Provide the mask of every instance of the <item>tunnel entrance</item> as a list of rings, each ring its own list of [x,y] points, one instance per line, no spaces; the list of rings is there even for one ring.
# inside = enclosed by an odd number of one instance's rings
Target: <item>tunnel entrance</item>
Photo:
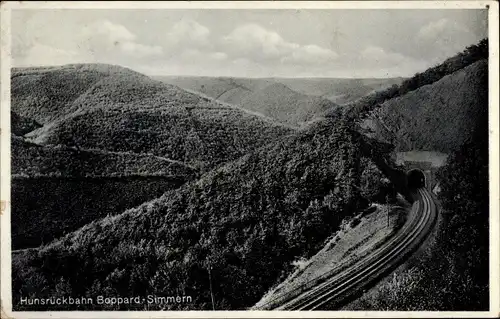
[[[426,186],[426,180],[424,172],[418,169],[413,169],[407,172],[408,182],[408,187],[411,189],[421,188]]]

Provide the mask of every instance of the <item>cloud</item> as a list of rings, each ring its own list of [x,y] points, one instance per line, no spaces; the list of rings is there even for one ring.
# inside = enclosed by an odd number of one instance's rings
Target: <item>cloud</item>
[[[227,54],[216,47],[215,42],[211,37],[211,32],[207,27],[195,21],[186,19],[175,24],[167,33],[163,44],[166,54],[165,58],[171,62],[179,61],[183,63],[199,64],[204,63],[218,63],[224,61],[228,58]]]
[[[428,62],[410,57],[397,52],[390,51],[378,46],[367,46],[360,52],[358,60],[357,59],[359,69],[367,73],[375,74],[378,76],[402,76],[415,73],[429,67]]]
[[[90,22],[74,32],[60,38],[50,36],[45,32],[39,34],[31,31],[31,36],[13,37],[13,57],[15,65],[23,66],[36,65],[57,65],[69,63],[96,62],[110,63],[111,62],[127,64],[132,61],[155,57],[159,57],[164,53],[161,46],[144,44],[137,42],[137,36],[124,26],[107,20],[98,20]]]
[[[387,74],[388,70],[408,76],[438,63],[462,50],[467,46],[478,42],[487,32],[487,10],[351,10],[347,11],[337,10],[283,10],[279,12],[260,10],[231,11],[225,10],[159,10],[134,12],[130,10],[13,10],[11,19],[12,31],[12,55],[15,63],[50,64],[72,62],[98,62],[119,64],[158,74],[160,69],[169,74],[173,72],[212,75],[222,74],[262,76],[351,76],[356,73],[365,76]]]
[[[463,50],[467,46],[478,41],[475,34],[465,27],[455,22],[453,22],[445,18],[444,18],[431,22],[421,27],[417,33],[415,45],[418,45],[426,55],[434,57],[433,61],[438,61],[442,59],[453,55]]]
[[[122,52],[123,52],[134,57],[140,58],[145,57],[153,56],[157,56],[162,55],[163,51],[162,47],[158,46],[150,46],[137,43],[133,42],[124,42],[120,44],[120,45]]]
[[[363,59],[371,64],[375,63],[376,64],[380,65],[397,64],[401,64],[411,59],[399,53],[393,52],[389,52],[380,47],[376,46],[367,46],[360,54]]]
[[[180,56],[180,58],[184,60],[195,61],[225,61],[228,57],[226,53],[222,52],[204,52],[197,49],[185,49]]]
[[[306,64],[319,64],[334,60],[339,56],[331,50],[324,48],[314,44],[302,45],[292,42],[286,41],[281,35],[276,32],[268,30],[261,26],[256,24],[245,24],[234,29],[233,31],[223,38],[222,43],[225,51],[231,56],[236,59],[241,58],[258,62],[279,63],[291,64],[295,63]]]
[[[172,29],[167,32],[166,39],[166,44],[169,49],[190,48],[195,48],[210,47],[210,30],[206,26],[202,25],[195,21],[191,20],[182,20],[175,24]]]
[[[248,25],[239,26],[224,38],[225,43],[230,51],[235,55],[239,57],[244,57],[249,55],[255,58],[266,59],[279,59],[284,57],[299,47],[299,45],[285,41],[278,33],[266,30],[265,28],[255,24],[246,24]]]
[[[105,20],[100,20],[84,27],[79,35],[80,39],[77,43],[77,46],[93,54],[108,53],[121,53],[134,58],[141,58],[160,55],[163,53],[163,49],[159,46],[154,46],[142,44],[136,42],[136,35],[129,31],[125,26]]]
[[[336,52],[321,47],[316,45],[307,45],[305,46],[299,47],[292,52],[291,55],[283,58],[281,62],[290,63],[313,64],[323,64],[331,62],[337,59],[339,56]]]
[[[100,37],[105,38],[108,42],[131,41],[135,41],[136,36],[128,30],[125,26],[113,23],[109,21],[105,20],[100,20],[102,21],[97,21],[89,25],[85,26],[82,30],[82,35],[89,38]]]
[[[441,39],[444,41],[448,41],[451,38],[455,38],[462,37],[464,34],[471,33],[468,29],[460,25],[445,18],[435,21],[433,21],[421,27],[417,35],[421,39],[428,39],[432,40]]]
[[[76,63],[81,62],[81,56],[75,51],[70,51],[57,48],[47,45],[40,43],[36,42],[25,51],[22,57],[17,56],[13,56],[13,64],[17,66],[30,66],[34,65],[38,66],[49,65],[58,65]]]

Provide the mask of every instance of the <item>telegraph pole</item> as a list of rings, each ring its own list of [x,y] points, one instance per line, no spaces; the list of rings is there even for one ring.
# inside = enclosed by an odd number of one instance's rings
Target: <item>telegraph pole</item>
[[[215,309],[214,299],[212,285],[211,271],[212,267],[210,263],[208,271],[209,273],[209,279],[210,289],[211,297],[212,307],[214,311]]]
[[[390,224],[389,214],[390,210],[391,209],[387,208],[387,228],[389,228]]]
[[[387,228],[389,228],[389,210],[390,212],[389,203],[389,196],[387,193],[386,197],[386,201],[387,207],[386,206],[387,214]]]

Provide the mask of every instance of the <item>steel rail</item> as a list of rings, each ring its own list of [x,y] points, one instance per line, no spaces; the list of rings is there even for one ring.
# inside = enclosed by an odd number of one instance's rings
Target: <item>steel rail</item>
[[[400,230],[400,231],[381,247],[372,254],[368,255],[352,267],[334,276],[322,283],[289,301],[276,308],[276,310],[314,310],[336,299],[338,304],[344,299],[349,292],[353,292],[374,282],[391,269],[399,265],[402,260],[419,246],[434,224],[436,219],[436,207],[431,196],[426,189],[417,189],[416,194],[418,198],[412,207],[410,212],[412,217]]]

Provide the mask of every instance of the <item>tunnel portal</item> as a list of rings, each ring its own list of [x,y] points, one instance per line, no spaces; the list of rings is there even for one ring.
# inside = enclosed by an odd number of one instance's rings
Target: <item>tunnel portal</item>
[[[408,186],[410,189],[414,189],[426,187],[426,180],[424,172],[419,169],[413,169],[407,172],[408,182]]]

